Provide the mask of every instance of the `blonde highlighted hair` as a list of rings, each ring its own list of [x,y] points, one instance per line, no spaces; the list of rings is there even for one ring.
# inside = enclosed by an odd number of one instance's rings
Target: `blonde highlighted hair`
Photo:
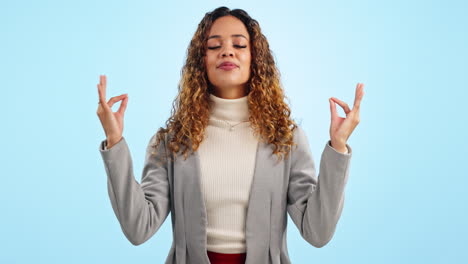
[[[291,112],[289,107],[285,102],[286,97],[280,83],[280,74],[277,68],[266,37],[262,34],[261,29],[257,21],[253,19],[242,9],[230,9],[226,7],[220,7],[210,12],[206,13],[199,25],[188,47],[186,61],[181,72],[181,79],[178,86],[178,94],[173,103],[171,115],[166,122],[166,128],[159,128],[156,136],[157,141],[151,146],[156,149],[165,136],[169,135],[166,150],[170,150],[165,156],[176,156],[181,150],[186,160],[190,150],[195,152],[203,141],[205,129],[208,124],[210,113],[209,95],[212,91],[207,74],[204,61],[207,40],[209,31],[214,21],[220,17],[230,15],[236,17],[244,23],[250,36],[252,60],[251,65],[251,74],[248,83],[248,106],[250,115],[249,119],[255,135],[262,141],[274,146],[272,154],[276,154],[279,159],[287,157],[293,145],[297,145],[293,141],[293,132],[297,125],[290,117]]]

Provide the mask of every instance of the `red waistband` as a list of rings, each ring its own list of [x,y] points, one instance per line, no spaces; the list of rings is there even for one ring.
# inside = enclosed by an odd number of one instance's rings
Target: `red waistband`
[[[208,256],[211,263],[214,264],[218,263],[227,264],[244,264],[246,259],[246,253],[242,253],[230,254],[220,253],[209,251],[207,251]]]

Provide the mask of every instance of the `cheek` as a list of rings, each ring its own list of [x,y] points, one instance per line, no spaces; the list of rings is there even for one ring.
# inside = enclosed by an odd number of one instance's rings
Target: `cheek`
[[[215,77],[214,70],[215,72],[216,63],[217,62],[213,60],[213,58],[207,55],[204,60],[206,73],[208,76],[208,80],[211,81],[212,81],[212,78]]]
[[[251,61],[251,53],[250,51],[243,54],[243,60],[246,65],[250,65]]]
[[[245,54],[243,57],[243,61],[244,67],[249,68],[250,70],[251,61],[252,57],[251,59],[251,54],[249,53]]]
[[[215,66],[216,60],[213,59],[213,56],[211,56],[207,55],[206,57],[205,55],[205,65],[208,71],[212,71]]]

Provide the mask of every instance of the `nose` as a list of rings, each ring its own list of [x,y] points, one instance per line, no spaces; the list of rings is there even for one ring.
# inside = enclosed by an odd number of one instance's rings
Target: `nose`
[[[233,56],[234,54],[231,48],[228,47],[224,49],[221,54],[223,58],[224,57],[229,56]]]
[[[222,53],[222,57],[231,56],[232,57],[233,56],[233,52],[229,51],[224,52]]]

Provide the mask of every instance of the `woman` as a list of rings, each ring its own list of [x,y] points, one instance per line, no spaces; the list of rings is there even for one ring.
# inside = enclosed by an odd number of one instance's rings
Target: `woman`
[[[206,14],[200,23],[188,48],[187,59],[183,68],[179,91],[171,116],[167,121],[165,129],[161,128],[150,140],[147,149],[141,184],[137,183],[134,178],[130,151],[123,135],[123,118],[128,100],[127,94],[113,97],[106,103],[106,77],[102,76],[98,85],[99,105],[97,112],[106,134],[106,140],[102,141],[99,150],[102,155],[108,177],[108,190],[113,209],[127,238],[135,245],[142,244],[155,234],[170,212],[173,230],[173,243],[165,263],[290,263],[286,242],[287,212],[305,240],[315,247],[323,247],[332,237],[342,210],[352,148],[345,142],[359,122],[359,108],[363,93],[363,84],[358,84],[353,110],[336,98],[330,99],[331,120],[330,137],[322,154],[318,178],[306,134],[290,117],[290,109],[285,103],[278,72],[267,42],[257,22],[243,10],[220,7]],[[345,110],[346,118],[338,117],[335,102]],[[113,114],[111,106],[122,100],[119,110]]]

